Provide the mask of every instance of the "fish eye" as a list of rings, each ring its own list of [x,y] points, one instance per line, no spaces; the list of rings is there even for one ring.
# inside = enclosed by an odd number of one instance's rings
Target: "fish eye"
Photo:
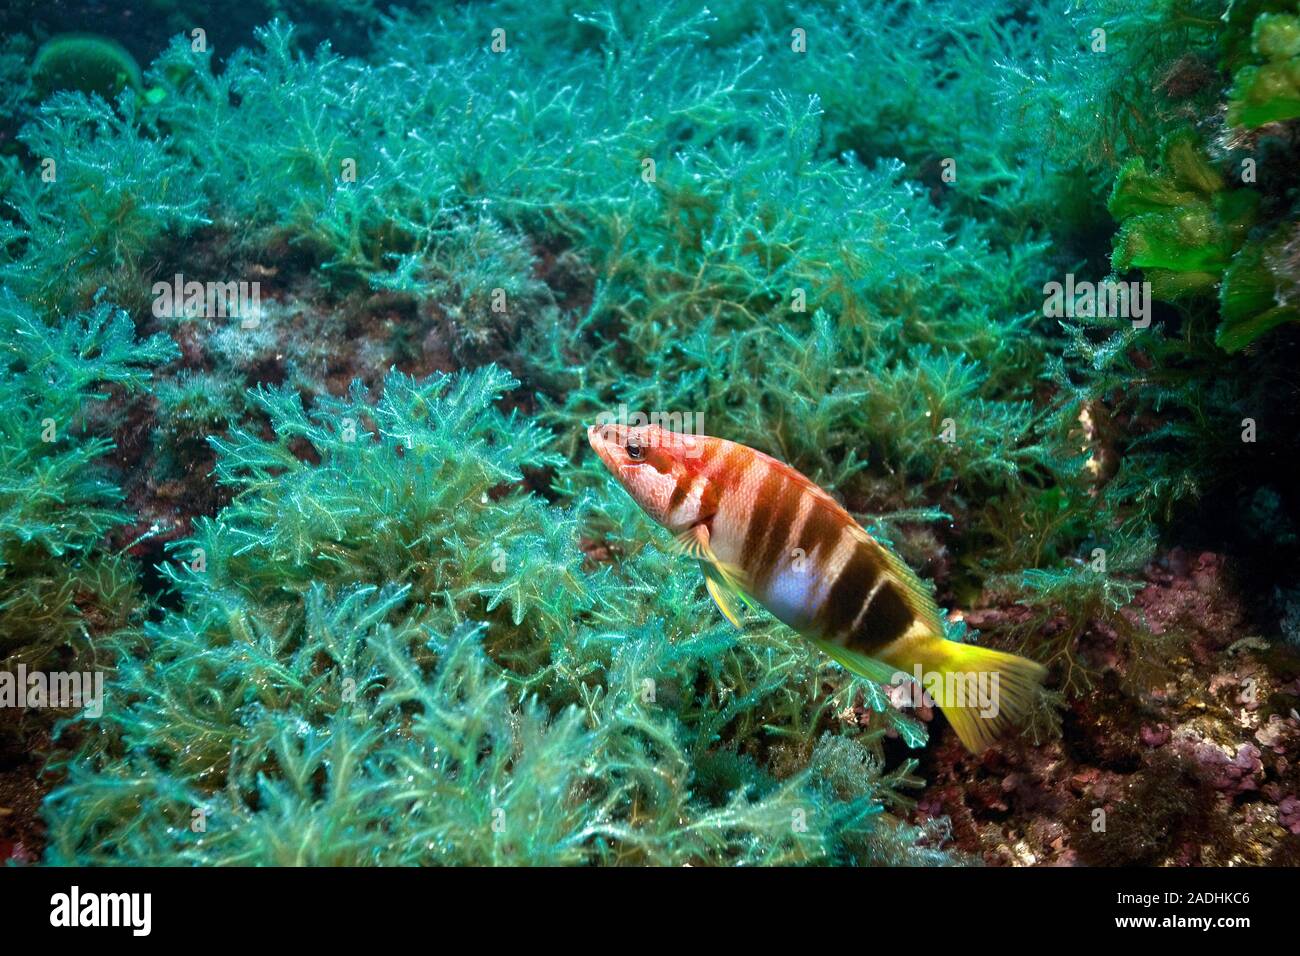
[[[639,443],[634,440],[629,440],[626,446],[627,453],[630,459],[634,461],[639,461],[644,459],[645,455],[644,449]]]

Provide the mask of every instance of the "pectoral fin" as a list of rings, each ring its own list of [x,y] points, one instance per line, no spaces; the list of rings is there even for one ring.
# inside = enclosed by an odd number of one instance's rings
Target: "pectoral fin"
[[[706,524],[700,523],[693,526],[675,536],[673,549],[676,553],[684,554],[702,561],[715,561],[710,545],[710,533]]]
[[[704,575],[708,592],[724,616],[736,627],[742,627],[737,608],[737,598],[741,602],[752,606],[752,602],[745,593],[746,586],[743,574],[740,569],[720,561],[710,546],[710,533],[707,525],[701,522],[676,536],[676,549],[697,559]]]

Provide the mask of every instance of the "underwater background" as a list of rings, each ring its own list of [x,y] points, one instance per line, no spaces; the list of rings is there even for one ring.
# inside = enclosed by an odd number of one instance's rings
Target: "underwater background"
[[[19,864],[440,864],[1293,865],[1300,861],[1300,483],[1296,481],[1300,325],[1300,6],[1284,0],[842,2],[569,0],[475,3],[8,3],[0,17],[0,651],[6,675],[99,675],[104,692],[86,707],[0,685],[0,859]],[[971,756],[936,710],[901,707],[760,611],[735,630],[709,602],[697,571],[609,477],[586,444],[585,425],[620,408],[699,415],[700,430],[764,450],[810,475],[932,584],[953,638],[1025,654],[1049,667],[1048,689],[1023,735]]]

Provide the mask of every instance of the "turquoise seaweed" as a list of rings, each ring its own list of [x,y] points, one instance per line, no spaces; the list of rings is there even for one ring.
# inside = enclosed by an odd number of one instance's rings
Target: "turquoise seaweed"
[[[6,290],[0,293],[0,399],[0,562],[0,658],[8,664],[43,665],[53,660],[95,662],[94,638],[135,621],[141,605],[135,571],[129,560],[100,546],[106,532],[129,521],[119,489],[101,461],[114,445],[99,414],[111,392],[140,391],[149,379],[152,368],[176,356],[175,344],[161,334],[139,341],[127,314],[104,303],[48,326],[26,305]]]
[[[111,287],[139,302],[142,255],[209,222],[249,255],[266,255],[289,240],[340,293],[363,283],[413,296],[436,296],[452,327],[450,351],[464,361],[505,355],[542,388],[547,423],[571,430],[617,398],[655,407],[696,409],[721,432],[774,450],[828,484],[840,486],[870,458],[885,463],[899,481],[872,492],[874,510],[884,512],[958,490],[977,536],[996,523],[972,503],[1017,486],[1015,471],[1026,466],[1066,480],[1076,456],[1043,435],[1027,403],[1048,345],[1032,326],[1033,290],[1050,271],[1049,245],[1020,224],[1010,236],[991,223],[937,207],[898,161],[881,159],[865,172],[838,156],[841,118],[825,109],[819,94],[761,93],[745,79],[761,38],[739,29],[735,46],[708,45],[718,80],[702,85],[674,65],[718,24],[674,7],[633,33],[613,14],[585,19],[584,36],[599,38],[610,60],[576,52],[541,89],[525,78],[549,35],[526,31],[502,55],[445,42],[488,21],[451,24],[397,18],[377,40],[373,64],[294,51],[292,30],[277,24],[259,33],[265,53],[238,52],[219,74],[208,55],[177,41],[146,73],[169,95],[116,121],[69,98],[46,103],[36,153],[64,150],[63,164],[82,169],[112,168],[141,147],[151,159],[134,165],[169,187],[137,198],[134,174],[118,181],[119,203],[83,217],[121,221],[108,244],[93,233],[80,242],[98,256],[113,251]],[[590,284],[590,304],[577,322],[565,315],[532,274],[537,261],[520,236],[547,247],[582,249],[580,280]],[[51,245],[33,231],[40,220],[33,210],[10,273],[29,282],[56,269],[33,258]],[[925,420],[892,403],[908,387],[903,375],[924,375]],[[994,54],[1008,43],[987,18],[961,26]],[[858,134],[889,129],[894,114],[852,120]],[[166,163],[185,172],[186,192],[171,194],[176,178],[152,170]],[[968,211],[974,202],[959,174],[953,208]],[[922,49],[896,70],[931,71]],[[655,90],[656,109],[637,110],[646,83]],[[937,442],[944,419],[953,419],[957,442]],[[773,415],[803,407],[796,430]],[[654,182],[641,181],[644,159],[658,160]],[[988,200],[1003,188],[996,179],[976,192]],[[984,111],[995,109],[992,85],[980,93]],[[17,209],[35,208],[38,200],[18,192]],[[258,150],[230,152],[228,143],[258,143]],[[782,69],[797,72],[795,54],[786,49]],[[499,290],[509,308],[493,311],[492,291]],[[79,126],[94,126],[94,137],[72,137]],[[1020,208],[1030,198],[996,200]],[[975,155],[996,156],[997,142]],[[773,368],[768,356],[792,356]]]
[[[817,725],[798,723],[829,665],[769,625],[739,641],[706,618],[689,569],[669,570],[665,557],[647,550],[620,569],[587,570],[572,543],[589,502],[561,511],[524,492],[493,493],[519,477],[520,464],[548,462],[547,433],[490,405],[513,380],[491,367],[420,383],[393,372],[376,404],[357,386],[348,398],[323,398],[309,411],[288,391],[258,390],[253,400],[270,418],[276,436],[268,441],[237,429],[218,442],[218,476],[237,493],[215,520],[199,519],[192,539],[174,544],[168,570],[184,606],[124,638],[104,719],[81,725],[86,741],[48,805],[52,862],[361,863],[789,862],[927,858],[914,828],[876,825],[883,804],[909,783],[908,766],[885,774],[868,746],[882,733],[817,741]],[[816,767],[778,781],[747,769],[716,803],[693,794],[693,770],[777,732],[794,737]],[[534,661],[544,654],[550,662],[524,671],[495,661]],[[154,649],[145,657],[130,652],[143,639]],[[189,826],[196,810],[205,816],[201,831]],[[718,736],[733,721],[728,746]]]
[[[64,92],[52,96],[19,136],[38,165],[9,183],[3,201],[6,214],[0,223],[0,278],[13,292],[48,316],[85,307],[98,291],[124,307],[139,308],[148,302],[150,260],[167,240],[182,237],[207,221],[201,213],[202,200],[173,156],[157,148],[155,137],[136,112],[138,104],[124,96],[115,108],[99,98]]]

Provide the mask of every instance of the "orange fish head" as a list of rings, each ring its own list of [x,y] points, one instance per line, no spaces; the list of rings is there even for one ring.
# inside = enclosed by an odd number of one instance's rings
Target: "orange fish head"
[[[685,530],[700,520],[706,491],[703,481],[696,482],[704,437],[673,432],[656,425],[631,426],[615,424],[597,424],[589,427],[587,434],[590,445],[607,468],[650,517],[674,533]]]

